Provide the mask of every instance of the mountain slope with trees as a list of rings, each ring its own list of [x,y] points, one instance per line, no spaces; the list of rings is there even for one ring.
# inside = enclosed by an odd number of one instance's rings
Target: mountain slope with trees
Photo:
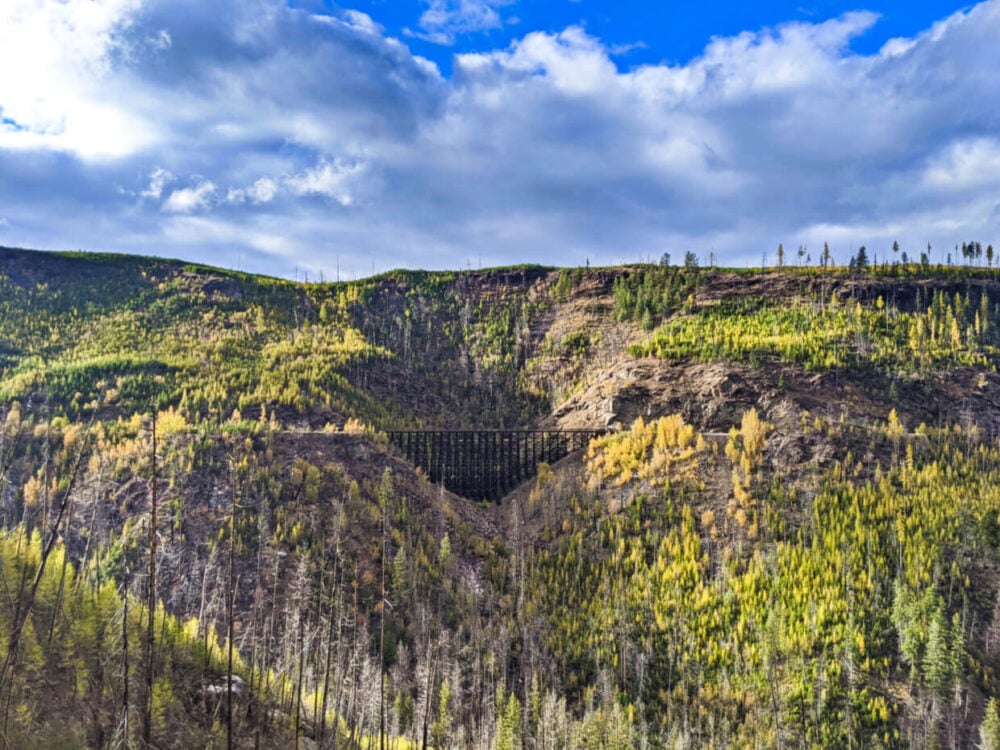
[[[645,266],[599,269],[514,268],[462,273],[394,272],[358,282],[300,284],[159,259],[0,250],[0,620],[2,739],[7,747],[223,746],[386,747],[566,748],[657,747],[997,747],[1000,739],[995,693],[1000,662],[1000,377],[1000,284],[991,269],[910,264],[745,271]],[[380,432],[400,428],[536,427],[612,428],[585,451],[548,467],[494,507],[471,502],[434,485],[394,453]]]

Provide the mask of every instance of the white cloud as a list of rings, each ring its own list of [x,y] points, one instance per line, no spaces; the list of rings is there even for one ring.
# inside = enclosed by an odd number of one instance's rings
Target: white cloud
[[[503,24],[497,8],[512,4],[513,0],[425,0],[429,6],[421,15],[419,25],[423,32],[415,34],[428,41],[444,45],[454,45],[457,35],[500,28]]]
[[[495,73],[502,70],[505,74],[537,76],[566,92],[578,94],[595,93],[608,86],[617,86],[619,76],[616,66],[609,57],[609,53],[597,39],[590,36],[580,27],[572,27],[558,34],[531,33],[513,45],[510,51],[482,54],[457,55],[456,64],[467,76],[474,77],[478,73]]]
[[[117,158],[134,152],[154,141],[156,131],[144,118],[119,99],[120,92],[112,84],[113,54],[121,48],[122,35],[126,34],[132,17],[139,7],[141,0],[5,0],[0,6],[0,70],[7,71],[0,79],[0,105],[7,120],[17,125],[0,130],[0,148],[51,148],[69,151],[87,158]]]
[[[0,0],[0,69],[26,71],[24,78],[0,75],[0,204],[8,221],[3,240],[27,246],[116,248],[226,263],[233,252],[251,258],[254,270],[290,274],[293,266],[321,266],[332,252],[358,273],[401,265],[462,267],[470,257],[496,262],[599,263],[713,250],[722,262],[759,262],[763,250],[829,241],[838,258],[897,239],[907,249],[965,241],[1000,242],[1000,145],[995,126],[1000,120],[1000,0],[990,0],[939,22],[922,35],[889,41],[872,56],[853,53],[850,42],[878,20],[864,11],[813,24],[795,23],[713,40],[687,64],[618,68],[615,48],[576,26],[557,33],[528,32],[505,49],[456,56],[450,79],[358,11],[317,16],[274,0]],[[501,2],[428,2],[424,31],[450,39],[500,23]]]
[[[216,189],[215,185],[210,181],[204,181],[193,187],[180,189],[172,192],[162,206],[162,210],[171,213],[187,213],[208,208]]]
[[[226,200],[230,203],[243,203],[247,201],[256,204],[265,204],[274,200],[279,190],[278,184],[274,179],[264,177],[257,180],[247,188],[229,188]]]
[[[884,43],[879,53],[884,58],[898,57],[904,55],[912,49],[916,41],[912,39],[900,38],[893,38]]]
[[[141,197],[157,201],[161,198],[165,185],[174,180],[174,176],[167,170],[157,167],[149,175],[149,186],[140,193]]]
[[[319,195],[333,199],[345,207],[353,204],[355,200],[352,190],[352,185],[365,171],[365,165],[358,163],[346,164],[337,160],[332,162],[325,161],[308,170],[287,179],[286,184],[293,193],[298,196]]]
[[[923,175],[925,185],[932,188],[955,189],[979,188],[1000,185],[1000,140],[993,137],[978,137],[956,141],[951,144],[941,153],[935,156]]]
[[[149,44],[161,51],[169,48],[172,44],[172,39],[169,33],[166,29],[162,29],[153,36],[149,38]]]
[[[248,196],[256,203],[267,203],[273,200],[278,191],[278,184],[269,178],[261,178],[254,183],[252,187],[248,190]]]
[[[384,31],[383,27],[372,19],[368,14],[355,10],[348,9],[344,11],[344,18],[352,27],[373,35],[380,35]]]

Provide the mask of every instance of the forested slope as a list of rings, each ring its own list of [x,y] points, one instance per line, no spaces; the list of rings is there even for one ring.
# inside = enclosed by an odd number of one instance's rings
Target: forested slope
[[[532,267],[458,273],[396,272],[352,283],[297,283],[149,258],[0,250],[0,585],[0,708],[5,746],[162,746],[271,746],[376,747],[381,733],[401,747],[998,747],[1000,725],[994,698],[1000,659],[1000,453],[995,440],[1000,418],[1000,286],[991,269],[896,265],[877,268],[744,271],[653,267],[553,270]],[[400,427],[611,427],[613,431],[492,506],[477,505],[432,485],[391,451],[379,432]],[[159,611],[149,637],[150,570]]]
[[[526,357],[527,323],[535,306],[533,289],[548,273],[529,268],[464,275],[397,272],[364,281],[340,284],[302,284],[156,259],[115,256],[61,255],[2,250],[0,254],[0,398],[21,400],[44,392],[57,413],[76,419],[96,409],[101,417],[129,415],[154,403],[173,406],[197,419],[228,419],[235,409],[256,421],[263,407],[283,425],[342,426],[348,417],[384,427],[423,423],[433,426],[449,420],[485,426],[523,424],[536,416],[541,398],[521,387],[517,370]]]

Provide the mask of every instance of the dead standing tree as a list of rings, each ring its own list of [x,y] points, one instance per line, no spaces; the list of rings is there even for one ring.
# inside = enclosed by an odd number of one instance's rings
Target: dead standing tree
[[[4,725],[3,740],[6,747],[7,741],[6,723],[12,697],[14,674],[14,667],[19,657],[21,636],[27,620],[31,613],[46,570],[46,566],[60,535],[59,530],[71,502],[72,495],[87,448],[94,420],[92,416],[74,459],[68,480],[64,488],[54,501],[55,517],[51,523],[42,526],[44,540],[39,561],[29,588],[28,585],[28,567],[24,568],[20,588],[17,594],[7,646],[7,653],[0,667],[0,694],[6,689],[7,697],[4,713]],[[47,514],[51,512],[47,505],[43,512]]]
[[[157,514],[157,482],[156,407],[152,409],[151,432],[151,463],[149,489],[150,497],[149,531],[148,540],[147,614],[147,625],[144,656],[145,674],[141,731],[143,746],[148,747],[152,742],[152,726],[153,692],[155,669],[155,636],[156,588]]]

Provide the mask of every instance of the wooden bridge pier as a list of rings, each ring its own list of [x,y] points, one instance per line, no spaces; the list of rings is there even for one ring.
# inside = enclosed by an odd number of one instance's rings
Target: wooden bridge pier
[[[465,430],[443,431],[410,430],[387,432],[390,442],[414,465],[421,468],[433,483],[440,483],[457,494],[471,499],[497,501],[522,482],[535,476],[539,462],[554,463],[571,452],[585,447],[591,439],[605,433],[599,430]]]

